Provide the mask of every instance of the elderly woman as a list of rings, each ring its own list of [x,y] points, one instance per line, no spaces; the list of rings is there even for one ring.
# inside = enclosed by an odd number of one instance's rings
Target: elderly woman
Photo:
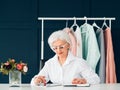
[[[51,34],[48,40],[48,42],[50,46],[50,48],[54,51],[56,55],[47,61],[46,62],[44,66],[40,72],[32,78],[31,83],[31,85],[39,85],[41,83],[46,83],[50,80],[52,83],[63,84],[83,84],[87,83],[92,84],[97,84],[101,81],[100,80],[98,76],[88,65],[84,59],[76,57],[70,52],[71,42],[69,37],[67,33],[62,30],[58,30],[60,31],[56,31]]]

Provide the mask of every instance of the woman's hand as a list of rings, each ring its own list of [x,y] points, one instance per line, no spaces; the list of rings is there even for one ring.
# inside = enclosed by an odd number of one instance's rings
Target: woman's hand
[[[72,84],[86,84],[87,83],[86,79],[82,78],[75,78],[72,80]]]
[[[46,85],[46,81],[45,76],[37,76],[36,78],[35,76],[34,83],[37,85],[41,84],[39,83],[44,83],[44,87]]]

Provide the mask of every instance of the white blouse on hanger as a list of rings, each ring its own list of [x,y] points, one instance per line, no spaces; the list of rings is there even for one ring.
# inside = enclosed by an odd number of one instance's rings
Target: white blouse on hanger
[[[76,56],[82,58],[82,44],[81,31],[79,26],[77,25],[76,24],[76,29],[74,31],[76,37],[77,43],[77,49]],[[73,29],[73,27],[70,28]]]

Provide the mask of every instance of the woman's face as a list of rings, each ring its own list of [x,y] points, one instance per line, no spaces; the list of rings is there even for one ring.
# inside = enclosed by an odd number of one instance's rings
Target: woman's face
[[[60,39],[58,40],[54,42],[53,41],[52,47],[53,51],[59,56],[57,57],[66,57],[68,55],[68,51],[70,46],[69,43],[65,42],[67,41],[61,40]]]

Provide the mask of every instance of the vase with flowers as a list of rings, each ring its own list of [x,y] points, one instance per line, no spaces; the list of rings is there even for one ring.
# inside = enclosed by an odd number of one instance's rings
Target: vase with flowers
[[[16,63],[15,59],[8,59],[5,63],[1,63],[1,65],[0,72],[4,75],[9,75],[9,85],[12,86],[16,86],[14,87],[19,86],[21,85],[21,73],[24,74],[26,74],[27,70],[28,72],[28,68],[27,64],[22,62],[23,61],[17,62]]]

